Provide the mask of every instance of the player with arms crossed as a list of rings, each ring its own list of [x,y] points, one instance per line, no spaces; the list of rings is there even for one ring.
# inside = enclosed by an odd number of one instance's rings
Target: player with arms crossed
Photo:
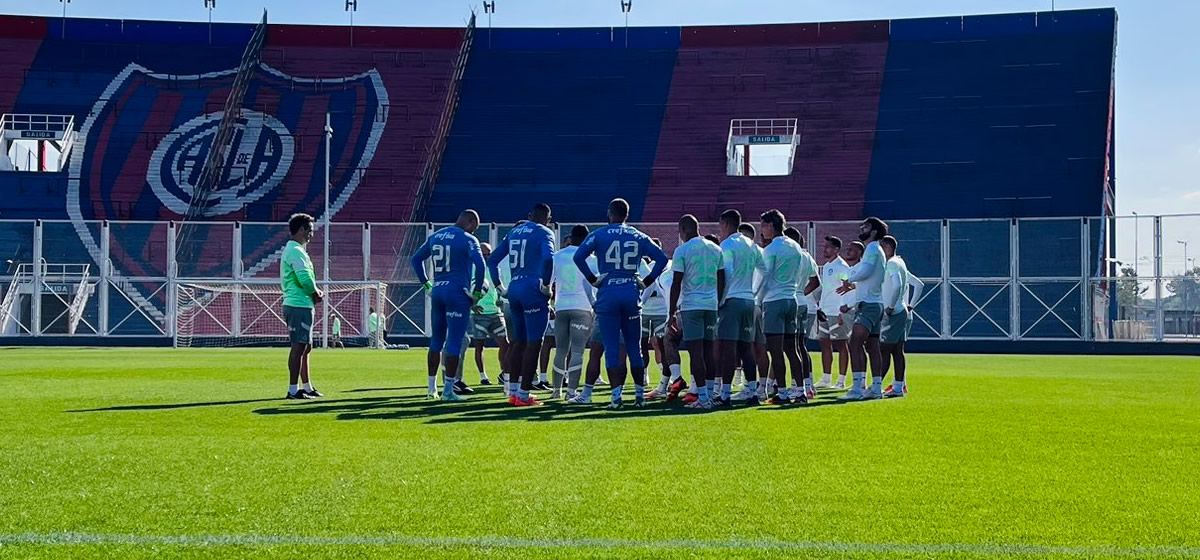
[[[620,352],[620,344],[624,340],[636,391],[635,407],[644,407],[645,365],[639,351],[641,329],[640,312],[640,290],[657,279],[667,264],[667,256],[643,233],[625,223],[629,215],[629,203],[619,197],[610,203],[607,211],[609,224],[594,231],[587,237],[574,256],[574,263],[591,285],[598,288],[595,310],[605,353],[604,358],[612,388],[612,402],[608,408],[616,411],[623,407],[621,398],[625,375]],[[576,404],[590,403],[594,380],[589,378],[582,392],[569,402]],[[648,277],[638,278],[639,263],[647,254],[655,263]],[[598,276],[592,272],[586,259],[593,254],[597,255]]]
[[[855,289],[858,294],[858,311],[849,344],[852,372],[852,387],[839,399],[846,400],[868,400],[882,398],[882,360],[879,345],[879,340],[884,312],[882,290],[887,258],[878,241],[888,234],[888,224],[876,217],[869,217],[860,224],[859,239],[867,244],[861,261],[852,268],[849,276],[837,290],[840,295]],[[873,380],[870,388],[865,388],[865,381],[868,357]]]
[[[445,349],[444,389],[441,395],[442,401],[461,401],[465,399],[454,391],[460,366],[460,357],[465,349],[464,342],[472,306],[483,296],[484,278],[484,261],[479,242],[473,235],[480,223],[479,215],[473,210],[467,209],[460,214],[455,224],[441,229],[431,235],[412,257],[411,264],[418,279],[430,294],[431,300],[432,331],[427,360],[428,398],[437,400],[436,375]],[[434,276],[431,283],[426,274],[424,263],[431,259]]]
[[[887,260],[882,291],[884,304],[884,323],[880,337],[881,352],[883,360],[883,375],[886,376],[890,361],[895,360],[894,382],[884,394],[885,398],[905,397],[906,391],[906,360],[904,349],[913,321],[912,310],[923,292],[925,285],[920,279],[910,273],[903,258],[896,254],[898,243],[894,236],[888,235],[879,240]]]
[[[537,371],[542,341],[548,326],[554,249],[554,234],[547,226],[551,220],[551,207],[540,203],[534,206],[528,220],[511,230],[494,250],[487,263],[497,290],[508,299],[513,318],[509,351],[509,403],[520,407],[541,405],[540,401],[530,395]],[[499,266],[504,261],[511,271],[511,281],[507,289],[502,285]]]
[[[324,396],[311,385],[309,371],[309,357],[312,347],[312,328],[314,321],[314,304],[322,301],[323,293],[316,286],[313,265],[305,249],[313,236],[314,218],[307,214],[294,214],[289,220],[290,239],[285,246],[281,259],[280,273],[283,298],[283,316],[289,331],[290,349],[288,361],[289,375],[289,386],[286,399],[298,400],[318,398]]]
[[[729,384],[732,380],[732,371],[724,379],[721,387],[716,386],[718,371],[715,354],[718,303],[724,293],[726,277],[722,262],[722,253],[719,246],[699,235],[699,222],[693,215],[688,214],[679,219],[679,233],[682,243],[675,251],[672,259],[673,279],[669,298],[668,329],[682,335],[683,343],[689,354],[692,373],[698,388],[698,399],[686,405],[697,410],[729,404]]]

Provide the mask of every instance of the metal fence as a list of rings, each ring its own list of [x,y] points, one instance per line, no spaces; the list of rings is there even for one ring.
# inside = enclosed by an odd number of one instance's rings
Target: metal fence
[[[1090,218],[1050,218],[890,221],[890,226],[911,271],[928,285],[915,311],[913,339],[1159,341],[1200,341],[1200,278],[1191,253],[1200,253],[1200,215]],[[275,223],[196,222],[0,221],[0,301],[8,301],[7,321],[0,323],[0,336],[172,336],[173,286],[184,280],[277,278],[279,254],[288,237],[286,225]],[[389,286],[383,312],[389,336],[424,336],[430,324],[429,308],[408,261],[427,236],[444,224],[386,224],[334,223],[327,233],[321,223],[308,249],[319,276],[328,257],[329,281],[383,281]],[[91,265],[80,317],[68,333],[60,307],[70,306],[78,288],[38,273],[22,280],[16,272],[21,263]],[[848,241],[856,237],[859,222],[800,222],[818,262],[822,238],[833,234]],[[661,242],[669,255],[679,243],[675,223],[633,224]],[[494,245],[513,226],[485,223],[476,236]],[[702,224],[702,233],[717,233],[716,224]],[[558,224],[560,239],[575,224]],[[328,256],[323,246],[328,233]]]

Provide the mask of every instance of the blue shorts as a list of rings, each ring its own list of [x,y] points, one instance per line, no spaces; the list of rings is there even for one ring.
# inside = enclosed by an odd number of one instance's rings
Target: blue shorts
[[[549,322],[549,298],[540,291],[540,279],[534,278],[515,280],[510,286],[507,294],[513,320],[510,330],[513,340],[525,342],[538,342],[543,339]]]
[[[596,310],[597,325],[605,350],[604,357],[607,370],[623,368],[620,351],[622,343],[626,348],[635,349],[640,348],[641,332],[640,300],[635,286],[630,284],[629,289],[619,286],[613,288],[603,287],[597,297]],[[645,368],[640,352],[632,351],[627,353],[631,368]]]
[[[431,294],[431,311],[432,329],[430,347],[430,352],[440,352],[444,350],[447,354],[457,355],[461,352],[469,321],[473,301],[464,286],[436,286]]]

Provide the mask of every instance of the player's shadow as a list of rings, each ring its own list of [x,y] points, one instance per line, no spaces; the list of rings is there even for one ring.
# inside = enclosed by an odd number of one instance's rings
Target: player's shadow
[[[280,399],[250,399],[246,400],[238,400],[180,403],[125,405],[88,409],[68,410],[67,412],[75,413],[92,412],[146,411],[183,409],[219,406],[227,406],[258,403],[275,401]]]

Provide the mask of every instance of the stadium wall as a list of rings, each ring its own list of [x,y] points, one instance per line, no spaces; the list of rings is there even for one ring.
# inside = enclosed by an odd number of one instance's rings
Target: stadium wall
[[[889,219],[1110,215],[1112,194],[1105,203],[1104,185],[1115,167],[1112,108],[1116,13],[1107,9],[906,20],[704,27],[479,30],[467,61],[460,102],[426,220],[445,221],[469,200],[498,223],[521,218],[534,200],[552,202],[561,221],[594,221],[603,201],[618,194],[632,201],[635,220],[671,220],[686,211],[708,220],[728,206],[755,212],[772,205],[803,221],[844,220],[875,213]],[[204,150],[190,141],[204,134],[201,116],[219,111],[253,25],[2,16],[0,20],[0,112],[71,114],[89,131],[72,160],[72,170],[59,173],[0,173],[0,218],[175,220],[190,169],[187,157],[157,165],[156,151]],[[215,220],[277,220],[298,209],[321,215],[323,114],[334,114],[335,219],[342,221],[407,221],[433,129],[439,118],[463,29],[271,25],[246,106],[270,125],[240,140],[226,188],[230,205],[208,217]],[[790,177],[725,177],[725,146],[730,118],[800,118],[799,154]]]

